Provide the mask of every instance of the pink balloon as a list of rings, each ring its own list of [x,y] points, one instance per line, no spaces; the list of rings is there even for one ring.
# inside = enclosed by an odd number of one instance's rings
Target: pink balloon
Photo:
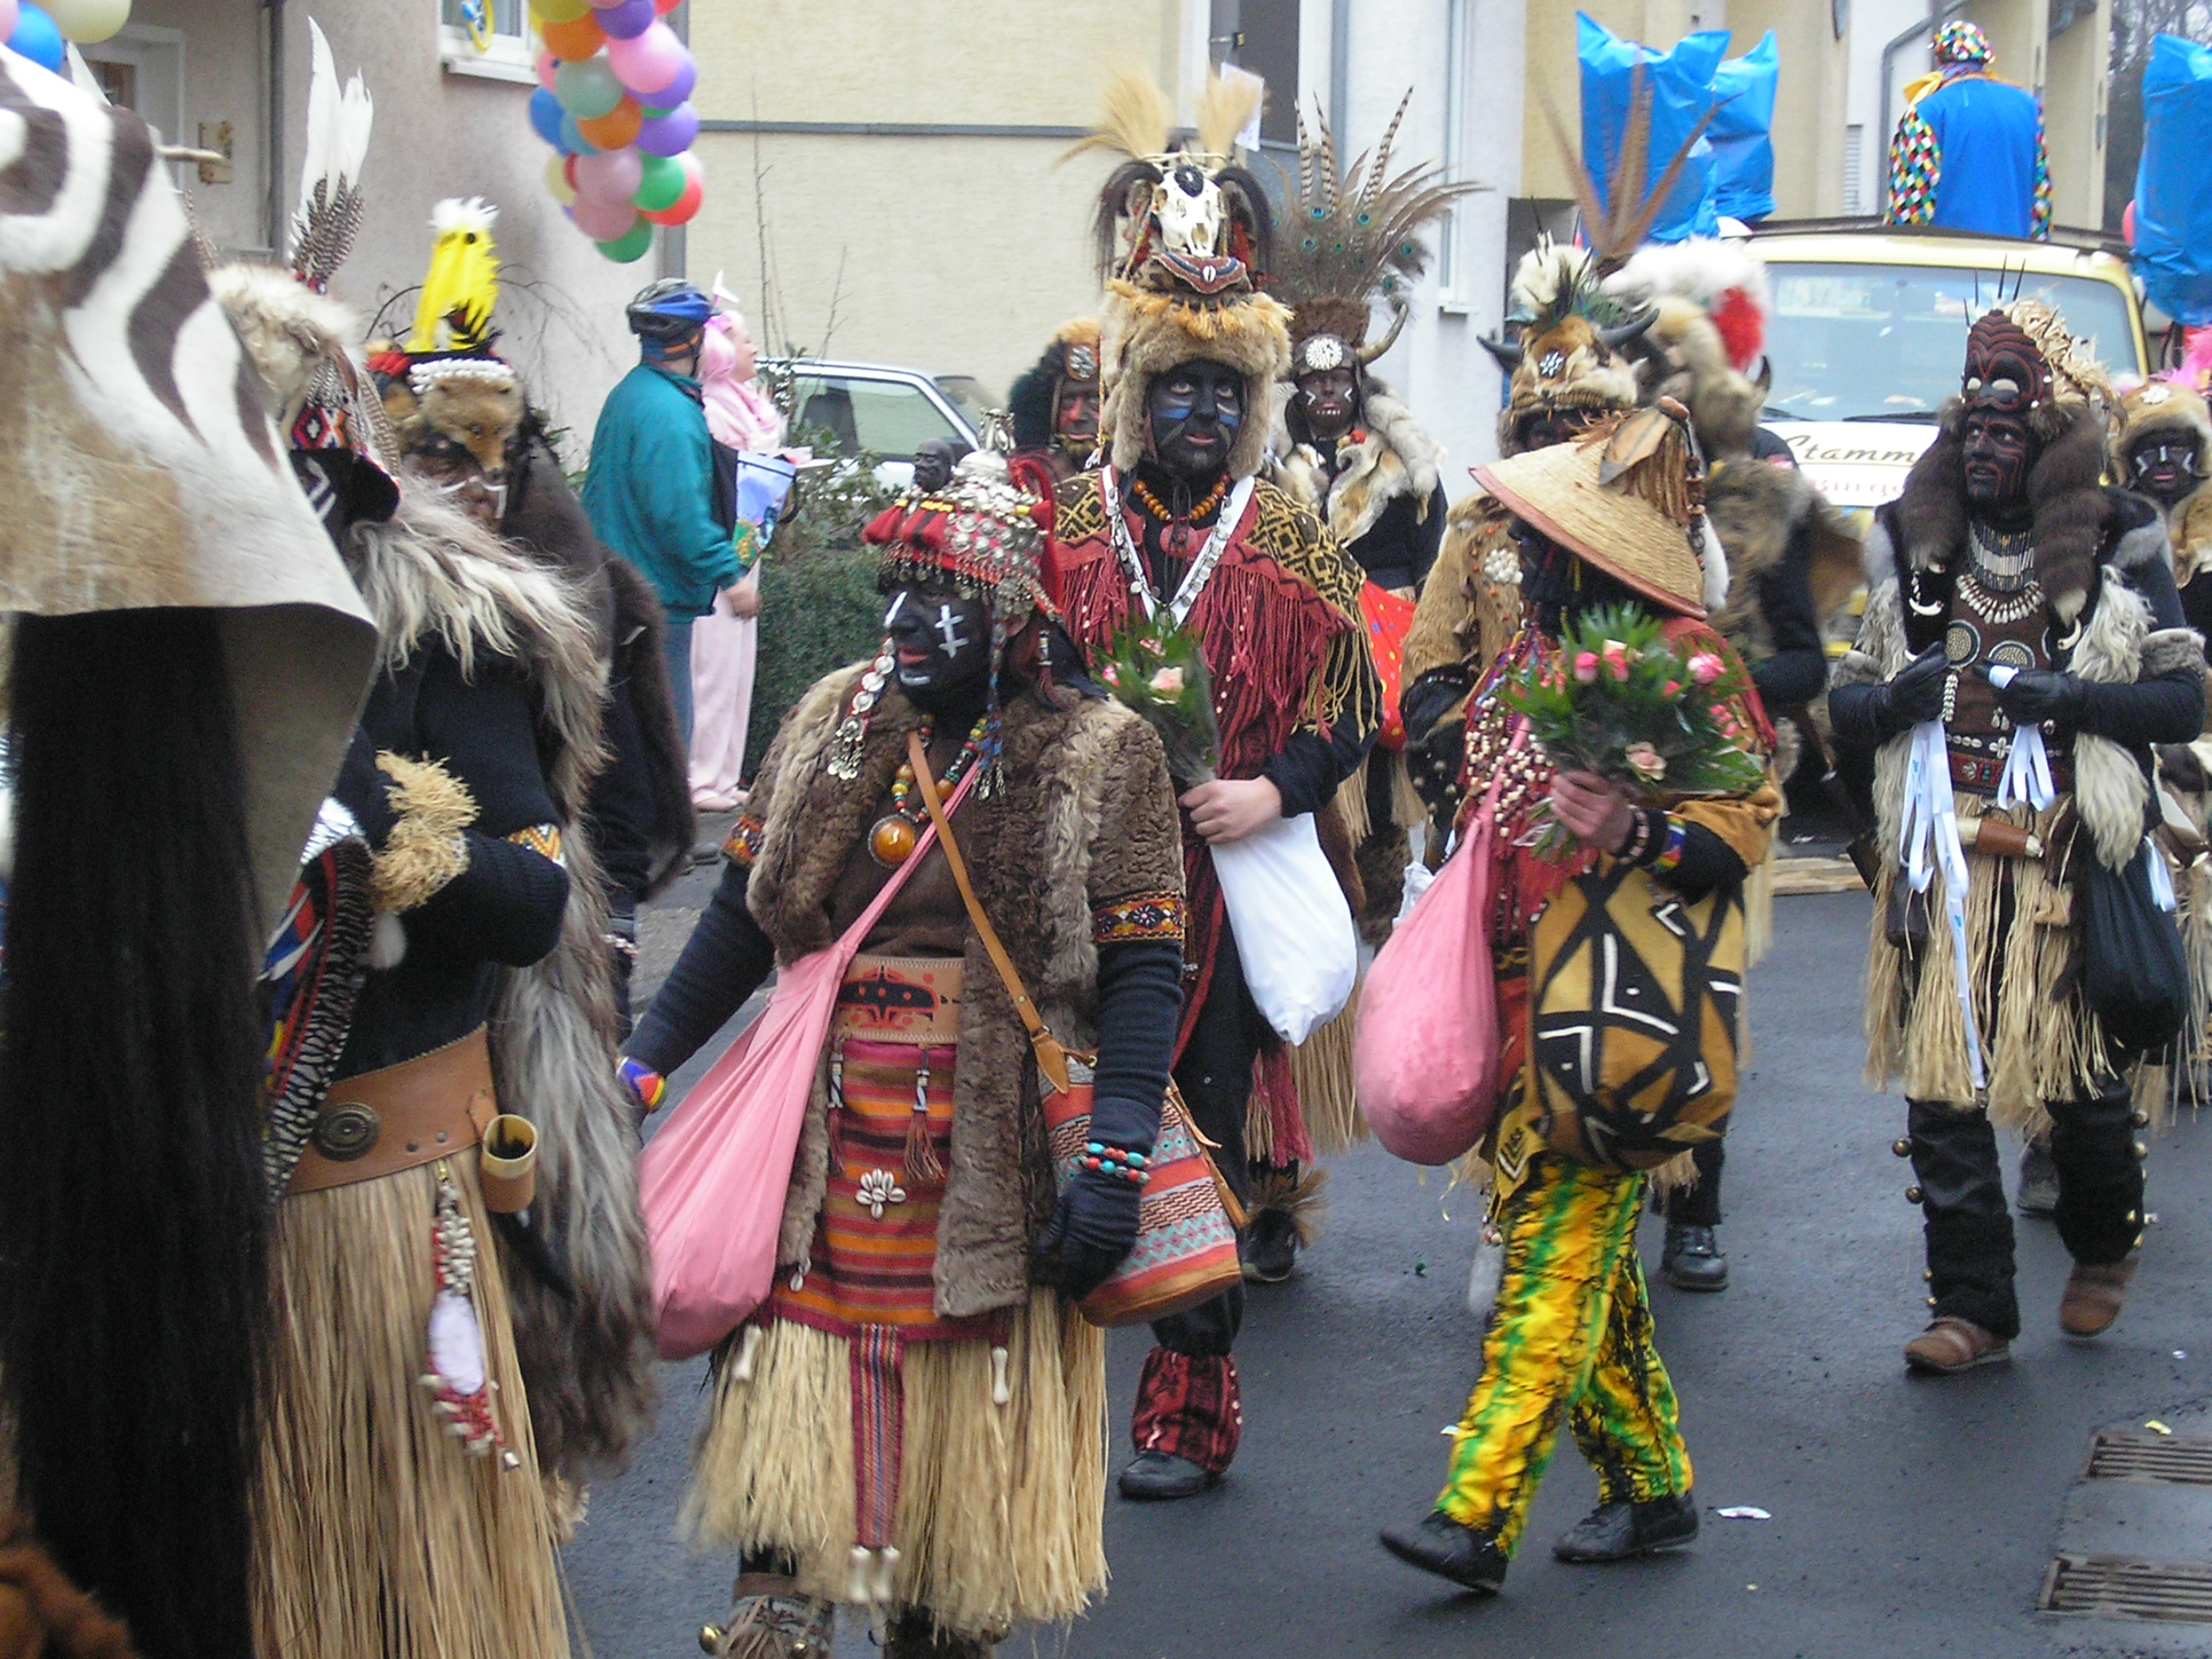
[[[2138,231],[2137,204],[2135,199],[2130,199],[2124,210],[2122,227],[2125,241],[2131,249],[2136,245]]]
[[[616,241],[628,232],[638,220],[637,210],[627,202],[607,202],[580,194],[569,212],[575,223],[593,241]]]
[[[613,205],[627,206],[637,193],[642,180],[643,160],[633,146],[578,157],[576,170],[576,185],[580,198]],[[613,240],[623,232],[620,230],[595,239]]]
[[[0,0],[0,42],[3,42],[13,35],[20,21],[18,0]]]
[[[607,50],[610,65],[620,84],[652,107],[646,95],[659,92],[673,84],[690,60],[686,48],[665,22],[657,22],[641,34],[629,40],[610,40]]]
[[[546,91],[557,93],[557,75],[561,64],[549,49],[542,49],[537,60],[535,68],[539,83]],[[16,0],[0,0],[0,4],[14,5]]]

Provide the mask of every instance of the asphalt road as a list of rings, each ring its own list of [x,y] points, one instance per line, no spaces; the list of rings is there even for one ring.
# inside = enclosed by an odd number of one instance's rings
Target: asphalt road
[[[1938,1382],[1907,1377],[1898,1351],[1923,1320],[1918,1213],[1903,1197],[1908,1166],[1890,1154],[1903,1107],[1860,1086],[1859,999],[1866,899],[1839,894],[1781,900],[1777,950],[1752,980],[1753,1050],[1732,1135],[1723,1240],[1734,1276],[1726,1294],[1698,1298],[1655,1285],[1660,1344],[1681,1398],[1706,1531],[1675,1556],[1603,1569],[1554,1564],[1547,1544],[1594,1503],[1595,1481],[1564,1439],[1503,1598],[1477,1601],[1390,1560],[1374,1543],[1378,1526],[1426,1512],[1444,1474],[1445,1439],[1473,1379],[1479,1335],[1464,1305],[1474,1203],[1370,1147],[1335,1166],[1330,1228],[1292,1283],[1255,1292],[1239,1356],[1247,1414],[1243,1453],[1224,1487],[1195,1502],[1154,1509],[1109,1500],[1112,1593],[1071,1631],[1021,1632],[1003,1650],[1116,1659],[1304,1656],[1771,1656],[2212,1654],[2212,1625],[2134,1625],[2038,1616],[2031,1607],[2068,1517],[2092,1431],[2164,1416],[2191,1425],[2212,1392],[2212,1340],[2202,1296],[2212,1260],[2212,1126],[2183,1122],[2153,1147],[2150,1208],[2158,1216],[2126,1314],[2101,1344],[2069,1344],[2055,1327],[2065,1255],[2047,1222],[2021,1223],[2020,1282],[2027,1326],[2012,1365]],[[591,1652],[613,1659],[692,1653],[698,1624],[724,1610],[734,1560],[689,1558],[672,1535],[704,1364],[668,1367],[658,1434],[626,1477],[601,1484],[566,1567]],[[2179,1491],[2133,1552],[2158,1560],[2212,1561],[2212,1498]],[[1122,1332],[1111,1344],[1116,1465],[1145,1333]],[[663,971],[709,872],[700,872],[658,918],[648,971]],[[1742,1504],[1769,1510],[1769,1521],[1720,1520],[1713,1510]],[[838,1655],[871,1653],[864,1631],[848,1625]],[[1656,1269],[1660,1230],[1648,1222],[1643,1244]]]

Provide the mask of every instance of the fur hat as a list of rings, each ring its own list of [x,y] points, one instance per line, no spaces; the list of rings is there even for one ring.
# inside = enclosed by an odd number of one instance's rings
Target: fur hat
[[[2156,433],[2187,436],[2196,447],[2196,476],[2202,480],[2212,476],[2212,411],[2202,397],[2185,385],[2158,378],[2128,393],[2123,401],[2124,427],[2116,449],[2115,471],[2123,487],[2134,487],[2132,452],[2143,439]]]
[[[1604,289],[1593,257],[1586,250],[1555,244],[1545,235],[1516,267],[1507,321],[1521,326],[1516,340],[1481,342],[1510,377],[1506,407],[1497,417],[1500,454],[1515,456],[1524,448],[1521,435],[1531,420],[1569,410],[1601,414],[1626,410],[1639,401],[1639,378],[1624,347],[1653,321],[1649,312],[1639,317]]]
[[[1171,150],[1167,99],[1154,82],[1125,74],[1111,84],[1105,118],[1071,154],[1096,147],[1127,156],[1103,188],[1095,226],[1102,267],[1109,275],[1102,329],[1103,433],[1116,467],[1133,467],[1147,452],[1145,402],[1153,379],[1182,363],[1202,359],[1221,362],[1239,372],[1245,381],[1245,422],[1229,454],[1229,475],[1238,480],[1257,473],[1266,455],[1272,385],[1287,372],[1290,359],[1289,309],[1258,290],[1272,245],[1272,219],[1260,181],[1233,161],[1236,137],[1255,110],[1256,90],[1215,77],[1200,99],[1196,140]]]

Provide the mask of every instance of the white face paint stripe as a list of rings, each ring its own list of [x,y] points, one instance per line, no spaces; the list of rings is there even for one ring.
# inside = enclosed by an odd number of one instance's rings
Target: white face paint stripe
[[[959,630],[959,617],[954,607],[950,602],[940,602],[935,626],[942,642],[940,649],[948,658],[956,657],[969,644],[969,640]]]
[[[906,590],[902,588],[895,594],[884,619],[882,626],[887,632],[891,631],[906,602],[907,595]]]

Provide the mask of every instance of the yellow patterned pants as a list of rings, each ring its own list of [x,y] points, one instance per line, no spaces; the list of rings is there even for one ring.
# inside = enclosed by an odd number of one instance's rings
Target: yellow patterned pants
[[[1493,1318],[1484,1341],[1483,1371],[1456,1434],[1449,1479],[1437,1506],[1453,1519],[1493,1539],[1509,1557],[1516,1548],[1564,1418],[1600,1480],[1602,1502],[1641,1502],[1690,1490],[1693,1469],[1680,1433],[1678,1402],[1653,1341],[1653,1323],[1634,1236],[1646,1188],[1644,1176],[1605,1171],[1536,1150],[1501,1204],[1494,1223],[1504,1236],[1505,1260]]]

